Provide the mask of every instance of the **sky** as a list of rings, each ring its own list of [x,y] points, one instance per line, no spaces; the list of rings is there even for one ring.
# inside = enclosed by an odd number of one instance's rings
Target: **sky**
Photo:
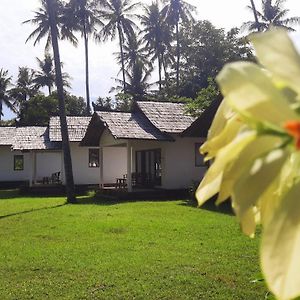
[[[1,43],[0,58],[0,68],[8,70],[14,81],[16,80],[19,66],[26,66],[32,68],[37,68],[37,62],[36,57],[43,58],[45,41],[42,40],[40,44],[34,47],[32,41],[25,43],[27,37],[35,29],[29,24],[22,24],[23,21],[30,19],[34,16],[33,11],[39,7],[39,0],[0,0],[0,39]],[[90,49],[90,90],[91,98],[94,99],[100,96],[110,96],[109,91],[112,86],[115,86],[115,82],[119,69],[116,63],[113,53],[118,51],[118,45],[116,41],[103,44],[91,42]],[[253,20],[253,15],[245,8],[251,2],[248,0],[185,0],[197,7],[197,12],[196,19],[202,20],[205,19],[211,21],[217,28],[224,28],[228,30],[233,27],[239,27],[244,21]],[[61,60],[64,64],[64,71],[69,73],[72,78],[72,89],[70,92],[78,96],[85,96],[85,79],[84,50],[83,43],[79,37],[79,44],[76,48],[67,42],[60,42]],[[286,0],[286,8],[291,10],[290,16],[300,15],[300,0]],[[291,36],[300,48],[300,28],[298,25],[297,32]],[[8,119],[13,116],[5,107],[4,112],[4,119]],[[149,4],[152,0],[144,0],[139,2]],[[256,0],[257,8],[260,9],[259,4],[260,0]]]

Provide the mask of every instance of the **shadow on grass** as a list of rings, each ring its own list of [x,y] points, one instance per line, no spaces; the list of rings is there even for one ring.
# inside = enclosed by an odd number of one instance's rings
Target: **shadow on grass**
[[[34,209],[32,209],[24,211],[13,213],[1,216],[0,215],[0,220],[3,219],[19,215],[29,214],[30,213],[43,210],[46,210],[58,208],[66,205],[66,203],[62,204],[56,205],[55,206],[45,207]]]
[[[195,200],[190,200],[190,199],[178,205],[193,207],[197,209],[202,209],[214,212],[216,212],[228,215],[234,215],[234,213],[232,209],[230,201],[228,201],[228,200],[217,206],[215,203],[217,198],[218,197],[213,197],[202,205],[201,207],[198,207],[197,201]]]
[[[0,200],[4,200],[13,199],[20,197],[19,190],[17,189],[12,189],[8,190],[0,190]]]

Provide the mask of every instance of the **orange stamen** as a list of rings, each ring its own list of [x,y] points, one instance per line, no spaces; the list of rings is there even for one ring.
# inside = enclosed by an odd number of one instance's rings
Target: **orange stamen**
[[[284,127],[290,135],[294,137],[296,142],[296,147],[299,151],[300,149],[300,121],[296,121],[295,120],[291,121],[287,121],[284,125]]]

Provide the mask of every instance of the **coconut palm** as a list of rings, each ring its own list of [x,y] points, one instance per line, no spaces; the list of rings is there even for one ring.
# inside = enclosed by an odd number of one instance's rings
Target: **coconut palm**
[[[166,52],[170,51],[171,47],[172,35],[170,28],[166,22],[165,17],[160,10],[157,2],[154,2],[150,5],[144,7],[144,13],[141,17],[141,23],[143,27],[142,34],[144,39],[146,43],[146,48],[148,49],[150,58],[152,62],[157,60],[158,64],[159,86],[159,90],[161,90],[162,78],[162,68],[164,68],[166,78],[166,60],[163,59],[166,57]]]
[[[35,71],[27,67],[19,67],[19,69],[18,78],[16,83],[13,88],[9,91],[10,96],[15,100],[15,106],[19,106],[26,102],[32,97],[38,93],[38,88],[34,81]]]
[[[85,52],[86,86],[87,113],[89,116],[91,112],[90,107],[89,79],[89,54],[88,56],[89,50],[89,38],[95,34],[98,26],[104,25],[98,17],[97,2],[93,0],[70,0],[68,6],[70,9],[68,10],[71,14],[74,20],[74,31],[80,31],[82,36],[84,40]]]
[[[45,49],[49,49],[51,42],[50,23],[46,0],[40,0],[41,6],[38,10],[34,12],[35,14],[34,18],[24,21],[23,24],[29,23],[35,26],[37,26],[35,30],[29,35],[26,41],[27,42],[30,40],[34,39],[34,46],[40,42],[43,38],[47,38],[46,39]],[[71,24],[69,24],[69,19],[65,15],[65,7],[61,0],[55,0],[53,3],[55,12],[56,12],[54,17],[57,25],[59,29],[57,33],[58,34],[58,38],[63,39],[69,40],[72,44],[77,45],[77,39],[73,33],[71,28]]]
[[[166,5],[163,10],[163,14],[165,14],[169,25],[175,27],[176,49],[176,86],[178,92],[179,84],[179,78],[180,56],[180,22],[186,23],[190,23],[194,21],[193,12],[196,12],[196,7],[190,4],[183,0],[162,0]]]
[[[246,22],[242,25],[242,29],[246,29],[251,32],[257,30],[258,28],[263,31],[268,30],[271,26],[280,27],[284,28],[289,31],[295,31],[295,29],[291,26],[300,24],[300,17],[287,17],[289,10],[284,8],[284,3],[285,5],[286,0],[261,0],[261,4],[262,10],[261,12],[257,11],[254,6],[247,6],[250,11],[256,12],[258,19],[258,23],[251,21]]]
[[[45,59],[42,59],[36,58],[39,66],[39,70],[35,72],[34,81],[39,88],[42,87],[46,87],[48,88],[49,96],[52,92],[52,89],[55,84],[55,69],[53,61],[53,57],[48,53],[46,51],[44,58]],[[69,82],[71,78],[66,72],[63,72],[62,75],[64,88],[70,88],[71,86],[70,82]],[[63,65],[61,62],[61,67],[63,67]]]
[[[130,95],[134,101],[139,100],[143,100],[147,94],[147,90],[153,85],[149,84],[148,81],[151,76],[151,72],[149,71],[145,71],[142,62],[137,60],[131,70],[127,70],[125,71],[127,79],[125,83],[126,85],[126,94]],[[116,82],[120,84],[116,87],[111,89],[111,92],[116,91],[121,92],[123,88],[123,81],[116,78]]]
[[[134,68],[137,61],[141,62],[143,70],[144,71],[152,71],[153,67],[151,62],[149,61],[148,56],[147,50],[143,44],[143,40],[138,38],[135,33],[127,38],[126,36],[125,42],[123,46],[123,52],[124,66],[126,70],[130,70],[130,71]],[[115,53],[115,54],[117,58],[117,61],[121,66],[122,62],[122,57],[120,52]],[[122,69],[120,69],[120,72],[122,72]]]
[[[10,97],[8,89],[11,84],[12,77],[8,76],[8,71],[1,68],[0,71],[0,122],[3,115],[3,105],[5,105],[11,110],[14,112],[15,112],[15,108],[12,102],[12,98]]]
[[[71,155],[67,123],[66,118],[66,114],[64,96],[63,81],[61,67],[59,48],[58,41],[59,33],[59,29],[57,24],[59,12],[57,8],[57,0],[46,0],[42,2],[44,2],[49,22],[49,29],[53,51],[54,57],[56,80],[57,91],[59,103],[59,108],[61,131],[62,141],[62,145],[64,157],[64,163],[66,179],[66,184],[67,200],[70,204],[76,202],[73,176]]]
[[[259,32],[260,30],[258,18],[257,11],[255,5],[254,0],[250,0],[251,6],[253,12],[256,25],[256,28]]]
[[[138,17],[132,12],[137,8],[138,4],[136,3],[132,3],[131,0],[107,0],[107,2],[101,4],[102,8],[100,16],[103,20],[107,22],[99,33],[98,36],[98,40],[105,40],[109,39],[114,40],[118,34],[121,59],[121,66],[123,78],[123,88],[124,92],[126,91],[125,70],[125,65],[123,48],[126,36],[129,37],[134,34],[134,29],[137,29],[137,26],[133,20],[134,17]]]

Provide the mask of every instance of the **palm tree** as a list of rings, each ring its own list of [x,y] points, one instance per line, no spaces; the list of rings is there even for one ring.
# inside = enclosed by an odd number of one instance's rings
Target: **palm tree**
[[[123,91],[126,92],[125,67],[123,47],[125,40],[125,36],[129,37],[134,34],[134,30],[137,26],[132,19],[137,16],[133,13],[134,9],[139,5],[136,3],[132,4],[131,0],[107,0],[107,2],[101,4],[102,8],[100,13],[100,17],[107,22],[99,33],[98,36],[98,40],[104,39],[104,41],[108,39],[114,40],[117,34],[118,34],[120,50],[121,58],[121,66],[123,78]]]
[[[258,31],[260,31],[259,23],[258,18],[257,11],[255,5],[254,0],[250,0],[251,6],[253,12],[256,25]]]
[[[47,39],[45,46],[45,49],[49,49],[51,42],[50,24],[49,15],[47,7],[47,0],[40,0],[41,6],[38,10],[34,12],[35,14],[34,18],[24,21],[23,24],[30,23],[37,27],[28,37],[26,41],[27,42],[32,39],[34,39],[34,46],[39,43],[42,39],[46,37]],[[73,33],[69,23],[69,18],[65,18],[65,11],[66,9],[61,0],[57,0],[52,3],[54,4],[56,13],[54,17],[56,23],[59,28],[58,34],[58,38],[63,39],[69,40],[73,45],[77,45],[77,39]]]
[[[157,2],[153,2],[150,6],[144,6],[144,15],[141,16],[141,23],[143,27],[142,33],[144,34],[143,38],[146,43],[146,48],[148,49],[150,58],[152,62],[157,59],[158,64],[159,86],[159,90],[161,90],[162,80],[162,68],[164,68],[166,78],[166,62],[164,58],[166,57],[166,52],[170,51],[171,48],[172,34],[168,25],[165,19],[160,10]]]
[[[39,88],[42,87],[46,87],[48,88],[49,96],[52,92],[52,89],[55,84],[55,69],[54,65],[53,58],[50,54],[46,52],[44,58],[45,59],[42,59],[36,58],[39,66],[39,70],[35,72],[34,81]],[[68,73],[64,72],[62,74],[64,88],[70,88],[71,86],[70,82],[69,81],[71,78]],[[63,67],[63,63],[61,63],[61,67]]]
[[[70,9],[69,11],[73,17],[74,21],[74,31],[80,31],[84,40],[85,50],[85,58],[86,80],[86,89],[87,111],[87,115],[90,115],[91,111],[90,106],[89,79],[89,57],[88,53],[89,39],[92,35],[96,33],[96,25],[102,26],[103,24],[97,15],[98,13],[96,4],[98,3],[93,0],[71,0],[68,6]]]
[[[3,104],[5,104],[8,108],[14,112],[15,112],[15,109],[8,91],[8,88],[11,84],[12,77],[9,77],[8,75],[8,71],[1,68],[0,71],[0,122],[3,115]]]
[[[134,65],[132,69],[128,70],[125,71],[127,79],[126,83],[125,81],[126,87],[126,94],[132,96],[133,101],[139,100],[143,100],[147,94],[147,90],[153,85],[149,84],[148,81],[151,76],[151,71],[148,70],[148,71],[144,69],[143,63],[141,61],[137,60]],[[121,92],[122,90],[123,81],[118,79],[116,79],[117,84],[118,83],[122,85],[111,89],[111,93],[113,91],[117,91]]]
[[[50,34],[54,57],[56,76],[56,81],[59,104],[60,121],[61,127],[62,145],[64,157],[64,163],[66,178],[66,182],[67,202],[72,203],[76,202],[73,176],[71,155],[67,123],[66,118],[65,104],[64,97],[63,80],[62,75],[60,58],[58,41],[59,33],[59,29],[57,23],[60,12],[57,4],[57,0],[43,0],[43,6],[47,12],[48,26],[44,29],[49,31]],[[48,37],[47,43],[49,39]]]
[[[268,30],[271,26],[280,27],[284,28],[289,31],[295,31],[295,29],[291,26],[300,24],[300,17],[287,17],[289,10],[283,7],[286,1],[287,0],[261,0],[262,11],[260,12],[256,10],[254,6],[247,6],[248,9],[254,13],[256,12],[258,20],[254,22],[252,21],[245,22],[242,26],[242,29],[246,29],[252,32],[258,29],[263,31]]]
[[[175,27],[176,45],[176,55],[177,59],[176,64],[176,81],[177,93],[179,86],[179,78],[180,56],[180,30],[179,25],[180,27],[180,21],[184,23],[190,23],[194,21],[192,13],[196,11],[196,7],[188,3],[183,0],[162,0],[166,5],[163,10],[163,14],[165,14],[168,22],[170,26]]]
[[[153,69],[152,63],[149,61],[146,47],[144,47],[143,42],[143,40],[137,38],[136,34],[131,35],[133,36],[126,37],[125,42],[123,46],[123,52],[124,66],[126,70],[130,70],[130,71],[134,68],[137,61],[141,62],[143,70],[144,71],[152,71]],[[115,54],[117,58],[117,62],[121,65],[122,65],[122,57],[120,52],[115,53]],[[120,72],[122,72],[122,68],[121,67]]]
[[[10,96],[15,100],[16,105],[20,106],[21,105],[26,102],[32,97],[36,95],[38,92],[38,88],[34,81],[35,71],[27,67],[19,67],[18,79],[14,87],[9,92]]]

